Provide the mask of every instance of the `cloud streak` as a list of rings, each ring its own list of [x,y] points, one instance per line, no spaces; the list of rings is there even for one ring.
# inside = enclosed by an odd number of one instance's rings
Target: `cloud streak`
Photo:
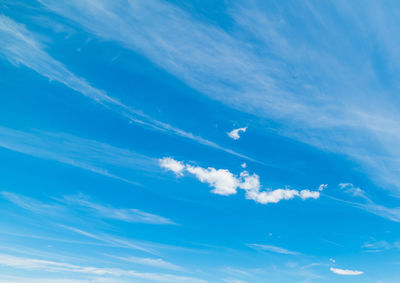
[[[181,271],[185,268],[172,263],[164,260],[160,258],[147,258],[131,256],[127,257],[121,257],[111,256],[118,259],[119,259],[123,261],[129,262],[142,265],[153,267],[164,269],[179,271]]]
[[[400,222],[400,207],[389,207],[379,204],[375,202],[367,195],[365,191],[360,188],[355,186],[351,183],[340,183],[339,188],[345,193],[351,197],[359,200],[358,202],[354,201],[350,201],[331,197],[333,199],[350,205],[357,208],[364,210],[368,212],[379,216],[395,222]]]
[[[206,281],[197,278],[161,273],[148,273],[138,272],[134,270],[128,270],[117,268],[108,268],[76,265],[63,262],[33,258],[19,257],[7,254],[0,254],[0,265],[28,271],[35,271],[35,270],[54,273],[63,272],[75,274],[92,275],[99,276],[122,277],[161,282],[188,282],[205,283]]]
[[[126,149],[122,149],[111,145],[93,140],[86,139],[63,133],[55,133],[40,131],[20,131],[0,126],[0,146],[7,149],[47,160],[51,160],[66,164],[119,180],[137,185],[137,183],[121,176],[110,172],[113,168],[116,172],[118,168],[126,168],[137,169],[147,171],[151,171],[155,168],[156,161],[151,158]]]
[[[99,204],[92,201],[87,197],[81,194],[73,196],[64,196],[60,201],[64,203],[69,207],[73,206],[74,207],[88,209],[90,213],[106,219],[112,219],[126,222],[135,223],[159,224],[164,225],[162,224],[177,225],[173,221],[167,218],[157,215],[142,211],[138,209],[128,208],[130,209],[122,208],[117,208],[106,205]]]
[[[249,247],[259,250],[267,251],[279,254],[292,255],[300,255],[300,253],[293,251],[288,250],[280,247],[271,245],[255,244],[248,244]]]

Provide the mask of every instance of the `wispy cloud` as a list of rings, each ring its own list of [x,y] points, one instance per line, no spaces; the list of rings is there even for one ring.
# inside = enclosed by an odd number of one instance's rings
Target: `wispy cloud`
[[[208,184],[212,188],[211,193],[228,196],[237,193],[237,189],[243,189],[246,193],[246,198],[262,204],[277,203],[282,200],[289,200],[298,197],[304,200],[311,198],[316,199],[320,197],[320,191],[311,191],[306,189],[300,191],[292,189],[287,189],[263,190],[259,180],[259,176],[255,173],[251,175],[246,171],[241,172],[238,177],[226,169],[217,169],[210,167],[205,168],[198,166],[193,166],[189,164],[185,164],[181,161],[177,161],[170,157],[165,157],[159,160],[159,164],[161,167],[173,172],[179,176],[183,176],[185,171],[195,176],[200,182]]]
[[[361,275],[365,272],[353,270],[342,269],[336,268],[331,267],[330,270],[331,271],[336,274],[341,275],[348,275],[350,276]]]
[[[300,255],[300,253],[298,252],[288,250],[277,246],[260,244],[247,244],[249,247],[260,250],[267,251],[280,254],[293,255]]]
[[[216,143],[158,120],[152,118],[141,111],[133,108],[110,96],[103,90],[94,87],[84,79],[74,74],[63,64],[52,57],[46,52],[44,47],[34,34],[27,30],[25,26],[14,21],[4,15],[0,15],[0,55],[2,55],[12,63],[16,65],[23,65],[33,70],[52,81],[56,81],[72,89],[105,106],[109,109],[113,110],[126,117],[130,120],[148,128],[159,131],[174,134],[191,140],[201,144],[207,146],[247,159],[256,161],[252,159],[227,148],[221,146]]]
[[[14,276],[10,276],[0,275],[0,283],[17,283],[21,282],[38,283],[52,283],[56,282],[61,283],[100,283],[105,282],[106,279],[108,283],[124,283],[120,280],[114,280],[110,278],[104,278],[100,277],[88,279],[75,279],[51,277],[52,276],[44,277],[32,277]]]
[[[180,266],[164,260],[160,258],[148,258],[131,256],[127,257],[123,257],[111,256],[114,258],[133,263],[158,268],[171,270],[180,271],[184,270],[184,268]]]
[[[360,188],[355,186],[351,183],[342,183],[338,185],[345,193],[349,195],[353,198],[358,198],[358,202],[354,201],[350,201],[331,197],[333,199],[350,205],[359,208],[368,212],[396,222],[400,222],[400,207],[390,207],[379,204],[375,202],[367,195],[365,191]]]
[[[92,233],[81,229],[66,225],[59,224],[58,226],[63,228],[67,230],[83,236],[89,238],[111,245],[113,247],[123,248],[127,249],[131,249],[145,252],[151,254],[158,254],[158,251],[155,250],[153,245],[129,239],[123,239],[116,237],[103,233]]]
[[[73,211],[75,212],[78,210],[90,215],[105,219],[113,219],[126,222],[131,222],[153,224],[175,224],[173,221],[164,217],[146,212],[136,209],[116,208],[109,205],[104,205],[91,201],[90,198],[82,194],[71,196],[65,196],[62,198],[54,198],[57,202],[46,203],[24,196],[9,192],[0,192],[3,197],[9,201],[22,208],[39,214],[50,215],[58,217]]]
[[[74,273],[88,275],[118,277],[135,278],[148,281],[169,282],[192,282],[203,283],[207,281],[196,278],[162,273],[144,273],[133,270],[128,270],[117,268],[105,267],[107,268],[100,267],[84,266],[49,260],[33,258],[19,257],[7,254],[0,254],[0,265],[13,268],[30,271],[39,270],[37,271],[53,272]]]
[[[63,163],[123,181],[135,184],[135,182],[111,172],[109,168],[128,168],[151,171],[155,168],[156,161],[149,157],[134,152],[130,150],[118,148],[111,145],[93,140],[86,139],[63,133],[55,133],[40,131],[20,131],[0,126],[0,147],[19,152],[40,158],[57,161]]]
[[[114,219],[127,222],[132,222],[152,224],[175,224],[173,221],[164,217],[146,212],[136,209],[116,208],[108,205],[104,205],[91,201],[89,197],[79,194],[80,195],[68,196],[64,196],[60,201],[68,205],[68,207],[78,207],[89,209],[89,212],[100,217],[108,219]]]
[[[381,180],[399,189],[400,181],[397,172],[400,156],[397,145],[400,138],[398,129],[400,124],[397,100],[393,95],[400,85],[392,79],[389,87],[386,79],[389,72],[400,67],[398,45],[394,40],[398,31],[394,7],[377,3],[367,5],[358,10],[360,17],[354,17],[352,12],[355,8],[350,2],[337,2],[329,4],[337,13],[321,15],[325,4],[304,2],[295,4],[296,8],[281,9],[275,14],[266,8],[263,1],[253,1],[230,6],[228,13],[233,19],[234,27],[229,31],[198,19],[183,9],[166,2],[153,0],[129,2],[113,1],[94,2],[89,0],[64,2],[51,0],[40,0],[47,8],[78,23],[88,31],[102,39],[116,42],[128,49],[143,55],[159,66],[206,95],[241,110],[263,118],[272,119],[280,125],[280,133],[327,151],[343,154],[360,163],[373,180]],[[307,29],[299,30],[292,19],[299,19],[299,15],[306,15],[300,20]],[[384,62],[378,69],[375,65],[377,51]],[[349,28],[343,28],[341,23],[345,23]],[[395,27],[387,31],[386,26]]]
[[[49,204],[24,196],[9,192],[2,191],[4,192],[0,192],[0,195],[4,198],[16,205],[22,208],[30,211],[35,213],[42,214],[57,213],[57,214],[66,212],[65,208],[59,205],[55,204]]]

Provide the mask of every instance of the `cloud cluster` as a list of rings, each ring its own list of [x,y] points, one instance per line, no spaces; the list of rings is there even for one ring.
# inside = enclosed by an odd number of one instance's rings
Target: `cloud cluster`
[[[216,169],[211,167],[205,168],[199,166],[195,166],[178,161],[170,157],[165,157],[158,160],[161,167],[173,172],[178,176],[183,176],[185,172],[194,175],[200,182],[208,184],[212,188],[211,193],[228,196],[237,193],[237,189],[244,189],[246,198],[262,204],[273,203],[277,203],[282,200],[289,200],[298,197],[304,200],[310,198],[317,199],[320,195],[320,191],[311,191],[306,189],[301,191],[292,189],[263,190],[259,178],[258,174],[251,174],[247,171],[242,171],[239,176],[235,175],[226,169]],[[325,186],[320,186],[320,188],[324,188]]]

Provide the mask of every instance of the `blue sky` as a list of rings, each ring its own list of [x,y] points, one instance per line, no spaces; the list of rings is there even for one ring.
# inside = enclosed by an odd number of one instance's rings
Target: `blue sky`
[[[400,109],[398,73],[400,68],[400,7],[396,1],[377,2],[351,1],[201,1],[55,0],[21,1],[2,0],[0,6],[0,282],[213,282],[220,283],[287,282],[399,282],[400,219],[399,134]]]

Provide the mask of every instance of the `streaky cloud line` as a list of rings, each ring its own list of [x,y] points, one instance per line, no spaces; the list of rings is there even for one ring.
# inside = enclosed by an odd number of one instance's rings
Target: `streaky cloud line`
[[[123,261],[152,267],[177,271],[181,271],[185,270],[183,267],[170,262],[160,258],[152,258],[131,256],[125,257],[127,256],[118,256],[106,254],[106,256]]]
[[[101,218],[117,220],[130,223],[140,223],[162,225],[178,225],[173,221],[164,217],[133,208],[117,208],[92,201],[88,196],[81,194],[77,194],[79,195],[65,196],[55,199],[65,204],[69,208],[70,206],[89,209],[89,213],[96,215]]]
[[[400,222],[400,207],[387,207],[383,205],[378,204],[371,199],[365,195],[364,191],[362,191],[362,195],[358,197],[365,201],[363,202],[359,202],[347,200],[335,197],[328,194],[324,196],[335,201],[343,203],[353,207],[358,208],[365,211],[387,219],[396,222]]]
[[[108,234],[98,233],[95,234],[84,230],[67,225],[61,224],[57,224],[57,226],[83,236],[105,243],[109,244],[113,247],[114,247],[137,250],[145,252],[151,254],[155,255],[159,255],[159,252],[151,248],[148,248],[141,245],[143,243],[138,243],[131,241],[118,238],[117,238],[113,236],[109,236]]]
[[[248,247],[259,250],[271,252],[279,254],[292,255],[301,255],[301,253],[294,251],[287,250],[287,249],[276,246],[271,245],[259,244],[247,244]]]
[[[184,282],[205,283],[206,281],[196,278],[178,275],[163,273],[140,272],[133,270],[127,270],[114,267],[110,268],[83,266],[62,262],[39,258],[29,258],[7,254],[0,254],[0,264],[4,267],[8,267],[31,271],[36,270],[55,273],[62,272],[73,273],[96,276],[109,276],[119,278],[119,277],[136,278],[144,280],[147,280],[163,282]]]
[[[138,223],[158,225],[178,225],[170,219],[164,217],[146,212],[138,209],[130,208],[116,208],[111,206],[98,203],[91,201],[88,196],[81,194],[69,196],[64,196],[61,198],[52,198],[55,202],[45,203],[29,197],[10,192],[1,191],[0,196],[19,207],[37,214],[59,217],[66,214],[69,215],[74,210],[76,210],[92,216],[95,216],[100,219],[108,219],[117,220],[130,223]]]
[[[262,162],[256,160],[219,145],[214,142],[181,129],[164,122],[154,119],[142,112],[124,104],[119,100],[108,95],[104,90],[98,89],[92,86],[84,79],[77,76],[67,69],[67,67],[46,53],[41,43],[36,39],[34,34],[27,30],[25,26],[16,22],[4,15],[0,14],[0,51],[9,61],[15,65],[23,65],[31,69],[52,81],[56,81],[62,84],[104,106],[122,115],[130,120],[138,124],[157,131],[170,133],[196,142],[203,145],[217,149],[244,159],[262,164]]]
[[[108,144],[63,133],[55,133],[35,130],[31,131],[22,131],[0,126],[0,147],[47,160],[51,160],[66,164],[108,177],[132,184],[142,186],[141,184],[110,172],[107,167],[116,168],[117,167],[132,168],[147,171],[154,171],[156,161],[152,158],[126,149],[122,149]]]

